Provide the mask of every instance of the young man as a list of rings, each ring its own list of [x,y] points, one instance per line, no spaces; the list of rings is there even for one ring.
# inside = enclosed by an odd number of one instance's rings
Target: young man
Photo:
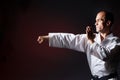
[[[113,18],[113,14],[110,12],[105,11],[101,11],[97,13],[95,25],[96,27],[96,32],[99,32],[97,33],[93,33],[92,29],[88,26],[87,28],[86,26],[86,34],[80,34],[76,35],[68,33],[49,33],[49,35],[45,36],[39,36],[37,41],[41,44],[43,41],[48,39],[49,41],[49,45],[53,47],[67,48],[79,51],[86,53],[89,65],[92,75],[92,80],[117,80],[117,76],[116,71],[117,67],[118,59],[119,54],[118,53],[120,49],[119,50],[120,43],[120,39],[118,37],[114,36],[111,30],[112,25],[114,20]]]

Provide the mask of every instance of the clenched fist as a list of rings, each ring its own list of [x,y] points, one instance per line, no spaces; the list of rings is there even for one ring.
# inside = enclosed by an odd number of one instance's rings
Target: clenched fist
[[[45,40],[49,38],[48,36],[38,36],[38,39],[37,40],[40,45],[44,40]]]

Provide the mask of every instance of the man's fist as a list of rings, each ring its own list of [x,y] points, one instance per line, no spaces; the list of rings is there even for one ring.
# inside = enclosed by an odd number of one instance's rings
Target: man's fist
[[[40,45],[44,40],[43,36],[39,36],[37,40]]]
[[[89,26],[86,27],[86,32],[88,40],[92,41],[90,42],[93,43],[94,42],[95,34],[93,32],[91,27]]]

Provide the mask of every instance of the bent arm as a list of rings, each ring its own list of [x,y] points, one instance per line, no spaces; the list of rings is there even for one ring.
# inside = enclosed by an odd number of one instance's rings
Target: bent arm
[[[113,40],[112,42],[112,40],[107,44],[104,43],[104,46],[99,44],[95,42],[94,43],[90,45],[90,47],[92,54],[93,55],[99,58],[100,59],[105,60],[113,56],[114,55],[116,55],[116,52],[118,49],[117,46],[120,46],[120,42],[116,42],[116,40]],[[114,53],[113,51],[114,49]],[[116,51],[115,51],[115,50],[116,50]]]

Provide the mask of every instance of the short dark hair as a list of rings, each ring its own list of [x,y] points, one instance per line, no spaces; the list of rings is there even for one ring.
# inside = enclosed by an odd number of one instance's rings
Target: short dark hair
[[[103,10],[99,12],[104,12],[105,14],[105,19],[106,21],[110,20],[111,22],[111,26],[114,22],[114,16],[112,12],[106,10]]]

